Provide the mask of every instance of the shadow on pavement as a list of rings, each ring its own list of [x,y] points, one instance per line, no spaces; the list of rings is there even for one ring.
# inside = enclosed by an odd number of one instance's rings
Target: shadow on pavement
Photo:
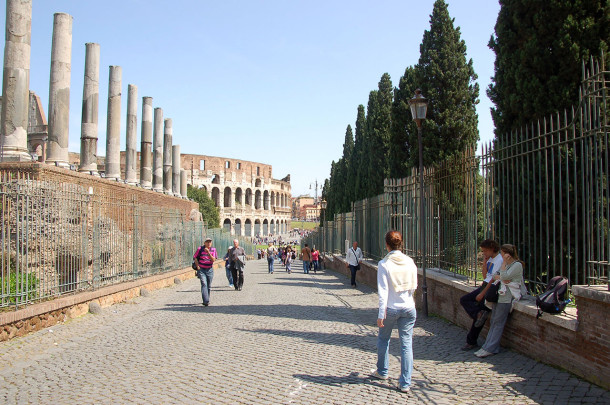
[[[369,376],[364,376],[357,372],[353,372],[346,376],[318,375],[294,374],[293,377],[303,381],[336,387],[347,385],[365,384],[385,389],[397,391],[396,384],[392,385],[387,381],[376,380]]]

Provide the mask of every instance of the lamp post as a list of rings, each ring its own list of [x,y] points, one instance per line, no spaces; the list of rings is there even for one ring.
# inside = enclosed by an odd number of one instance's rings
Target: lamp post
[[[423,281],[422,289],[423,295],[424,315],[428,317],[428,305],[426,271],[426,223],[425,214],[424,191],[424,178],[423,155],[422,132],[422,122],[426,117],[428,101],[422,94],[421,90],[417,89],[413,98],[409,100],[409,104],[412,116],[418,127],[419,166],[420,182],[420,215],[421,221],[420,225],[421,231],[421,247],[422,259]]]
[[[323,198],[320,202],[320,206],[322,210],[322,214],[323,234],[323,242],[322,247],[323,245],[323,259],[322,263],[324,266],[326,249],[325,250],[326,241],[325,232],[326,228],[325,219],[325,212],[327,205],[327,201]]]

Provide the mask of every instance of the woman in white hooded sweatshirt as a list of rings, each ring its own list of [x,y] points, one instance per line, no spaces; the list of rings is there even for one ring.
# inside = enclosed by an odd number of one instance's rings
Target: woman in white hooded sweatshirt
[[[377,344],[378,353],[377,370],[372,374],[374,378],[386,380],[388,376],[389,354],[389,344],[394,324],[398,328],[401,350],[401,372],[398,389],[403,392],[409,392],[410,388],[413,365],[412,340],[413,330],[416,318],[416,309],[413,294],[417,287],[417,268],[413,260],[401,252],[402,242],[402,235],[396,231],[389,231],[385,237],[386,247],[389,253],[378,263],[378,274],[377,279],[379,299],[379,309],[377,323],[379,327],[379,332]]]

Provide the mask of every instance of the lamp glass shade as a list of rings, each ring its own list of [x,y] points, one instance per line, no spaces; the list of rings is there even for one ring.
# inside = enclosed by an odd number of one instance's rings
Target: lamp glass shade
[[[326,209],[327,205],[327,204],[326,200],[322,200],[321,203],[321,207],[322,209]]]
[[[426,118],[428,100],[421,94],[421,90],[418,89],[414,97],[409,100],[409,104],[413,120],[424,119]]]

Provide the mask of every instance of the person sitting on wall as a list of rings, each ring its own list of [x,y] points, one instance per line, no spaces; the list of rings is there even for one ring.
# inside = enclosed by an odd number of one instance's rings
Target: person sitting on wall
[[[460,298],[461,305],[473,320],[471,327],[466,338],[466,343],[461,349],[465,351],[470,350],[477,347],[477,341],[480,333],[489,315],[490,311],[485,305],[485,295],[489,289],[494,273],[498,272],[503,262],[502,255],[499,254],[500,247],[497,241],[490,239],[486,239],[480,243],[480,248],[483,255],[482,276],[484,280],[482,284],[476,289]]]

